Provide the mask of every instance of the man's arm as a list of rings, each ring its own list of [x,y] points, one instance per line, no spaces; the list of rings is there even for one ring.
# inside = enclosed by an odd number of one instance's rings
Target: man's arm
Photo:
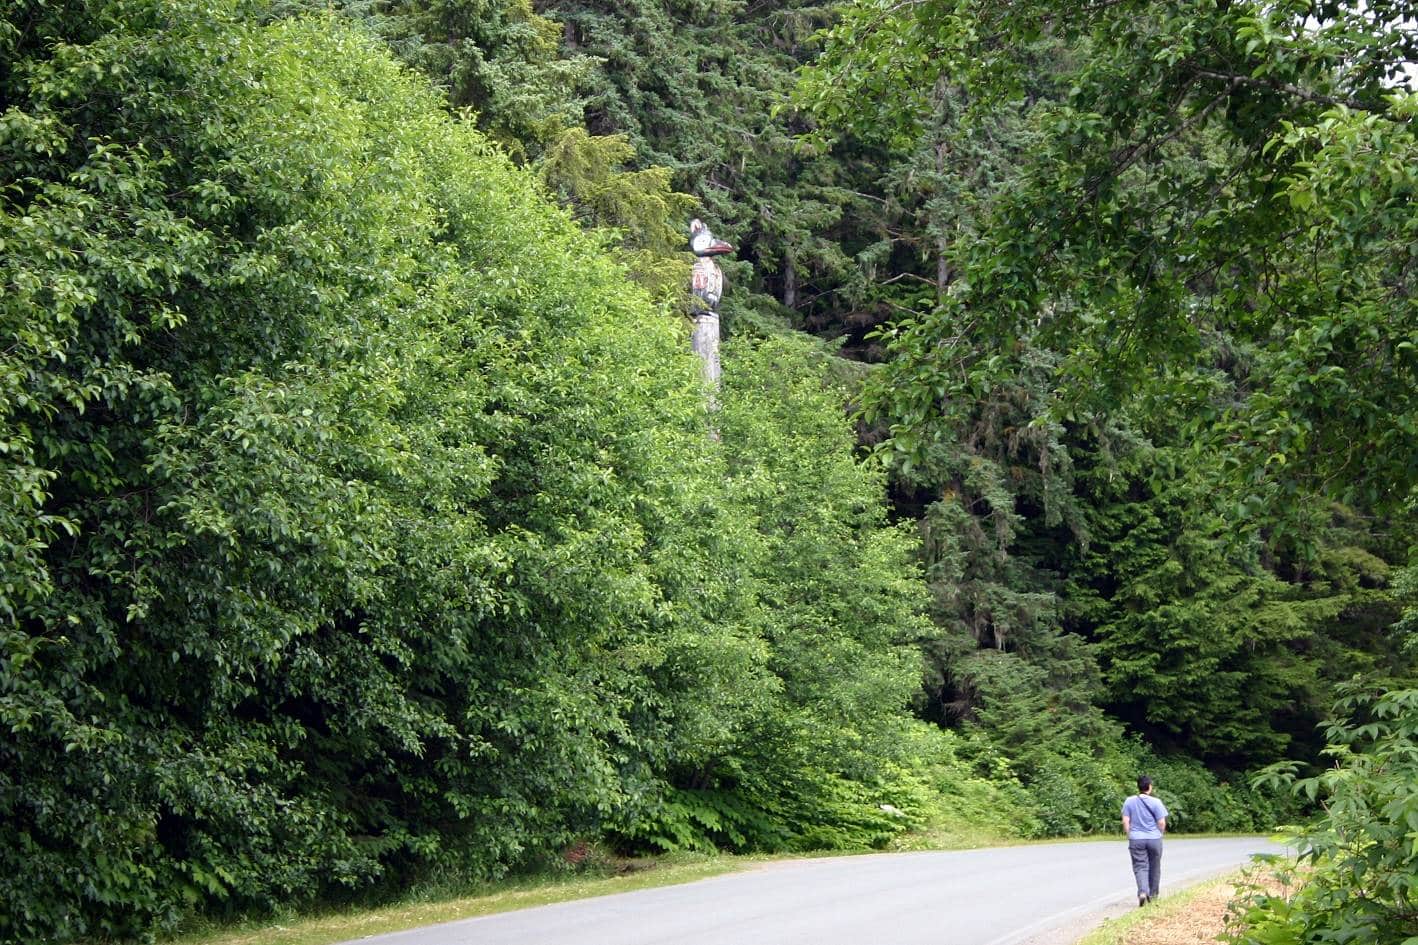
[[[1127,814],[1123,814],[1121,819],[1124,833],[1130,832],[1130,818]]]
[[[1165,816],[1157,820],[1158,826],[1160,831],[1165,834],[1167,829],[1167,818]]]

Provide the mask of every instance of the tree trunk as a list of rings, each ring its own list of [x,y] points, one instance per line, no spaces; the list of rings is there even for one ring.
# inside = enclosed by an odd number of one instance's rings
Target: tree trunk
[[[783,286],[783,305],[790,310],[795,310],[797,301],[797,278],[794,253],[790,249],[784,255]]]
[[[946,98],[949,93],[949,83],[943,74],[937,80],[934,91],[936,122],[936,143],[934,151],[935,167],[935,180],[933,184],[938,193],[945,170],[951,155],[951,143],[943,122],[944,109]],[[937,261],[936,271],[937,305],[944,306],[947,290],[952,276],[947,258],[948,242],[943,228],[938,230],[936,243]],[[942,225],[937,221],[937,228]]]

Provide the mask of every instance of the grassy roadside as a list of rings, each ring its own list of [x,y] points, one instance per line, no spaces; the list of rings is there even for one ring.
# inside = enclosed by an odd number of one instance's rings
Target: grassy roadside
[[[1234,893],[1234,885],[1242,873],[1238,872],[1196,885],[1171,895],[1165,895],[1152,905],[1130,911],[1117,919],[1109,919],[1075,945],[1213,945],[1224,926],[1227,905]]]
[[[593,874],[553,874],[501,882],[454,893],[448,890],[424,890],[401,901],[377,907],[353,905],[343,909],[265,919],[260,921],[200,929],[166,941],[164,945],[327,945],[356,938],[536,906],[694,881],[749,867],[764,858],[690,855],[622,862],[620,872],[613,867]]]
[[[214,923],[162,941],[162,945],[328,945],[356,938],[537,906],[689,882],[745,869],[774,860],[798,858],[805,855],[676,854],[632,860],[615,860],[598,869],[576,873],[558,872],[494,883],[469,889],[430,888],[412,892],[404,900],[379,906],[356,905],[313,912],[293,912],[283,916],[239,923]],[[898,838],[885,852],[979,848],[1030,842],[1006,837],[966,824],[942,825]],[[805,856],[851,855],[870,851],[820,851]]]
[[[461,889],[432,887],[412,892],[403,900],[379,906],[351,905],[343,908],[290,914],[237,924],[212,924],[163,941],[163,945],[328,945],[361,937],[543,905],[683,883],[742,870],[770,861],[798,858],[802,855],[713,855],[678,854],[659,857],[610,861],[597,869],[575,873],[551,873]],[[975,849],[981,847],[1116,839],[1109,837],[1075,837],[1038,841],[1003,837],[981,830],[953,824],[902,836],[884,852]],[[1149,915],[1168,915],[1183,908],[1198,891],[1217,884],[1211,883],[1163,899],[1155,909],[1145,910]],[[1120,938],[1090,939],[1079,945],[1114,945]],[[850,855],[869,851],[822,851],[807,856]],[[1133,914],[1104,928],[1108,929],[1135,918]]]

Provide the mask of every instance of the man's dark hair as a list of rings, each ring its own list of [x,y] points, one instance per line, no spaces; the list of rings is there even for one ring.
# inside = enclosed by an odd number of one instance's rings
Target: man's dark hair
[[[1144,774],[1137,777],[1137,785],[1139,793],[1144,793],[1152,786],[1152,779]]]

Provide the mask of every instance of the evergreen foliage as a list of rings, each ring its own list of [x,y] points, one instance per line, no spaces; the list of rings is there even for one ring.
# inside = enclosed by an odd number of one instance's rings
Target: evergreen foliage
[[[685,225],[696,205],[693,197],[672,190],[668,169],[658,167],[627,171],[624,166],[634,151],[622,135],[592,136],[580,128],[570,128],[552,142],[540,164],[541,175],[548,187],[570,206],[587,226],[601,228],[615,237],[633,277],[657,297],[684,305],[684,286],[688,284],[690,267],[682,250],[685,244]]]
[[[1061,566],[1068,577],[1062,593],[1071,626],[1096,643],[1110,710],[1161,747],[1169,747],[1232,770],[1284,757],[1295,738],[1306,757],[1319,749],[1311,736],[1324,714],[1332,683],[1358,671],[1392,674],[1412,665],[1399,654],[1390,627],[1398,615],[1385,558],[1394,554],[1363,520],[1342,508],[1318,506],[1306,528],[1318,550],[1311,559],[1262,552],[1261,542],[1238,541],[1223,502],[1210,493],[1205,474],[1190,466],[1184,449],[1136,448],[1117,463],[1088,469],[1080,502],[1089,540],[1066,550]]]
[[[927,706],[937,718],[1008,718],[1028,736],[997,729],[990,738],[1029,742],[1054,702],[1080,692],[1085,710],[1052,731],[1062,736],[1099,703],[1158,744],[1233,770],[1317,748],[1309,734],[1332,681],[1356,670],[1411,674],[1414,664],[1400,653],[1393,569],[1405,561],[1414,487],[1411,247],[1410,103],[1401,66],[1413,48],[1406,7],[1223,4],[1192,12],[1143,1],[1078,10],[1053,3],[850,3],[827,35],[825,56],[803,74],[796,98],[823,122],[818,139],[854,136],[911,156],[898,179],[920,183],[921,211],[891,235],[931,250],[893,263],[881,285],[900,317],[880,333],[887,363],[869,379],[864,406],[902,483],[906,507],[922,516],[941,626]],[[1062,629],[1076,633],[1078,660],[1059,659]],[[930,195],[967,194],[948,209]]]
[[[1323,795],[1327,813],[1305,837],[1316,881],[1294,900],[1254,899],[1237,942],[1341,941],[1361,925],[1408,936],[1412,681],[1418,660],[1413,297],[1415,151],[1410,4],[1226,4],[1185,12],[1147,0],[1075,10],[1049,0],[719,4],[408,0],[314,4],[300,0],[16,0],[0,16],[0,939],[51,941],[150,939],[190,920],[391,891],[421,877],[476,880],[557,861],[567,845],[604,838],[623,850],[816,850],[911,846],[915,829],[1065,836],[1111,830],[1137,772],[1152,773],[1180,831],[1265,829]],[[684,222],[693,209],[733,241],[723,383],[713,417],[683,330]],[[1390,683],[1349,683],[1326,750],[1313,732],[1335,683],[1356,674]],[[1341,763],[1284,798],[1273,787],[1327,753]],[[1255,787],[1242,772],[1291,757]]]
[[[286,0],[275,7],[279,12],[337,10],[377,34],[401,60],[433,81],[454,109],[470,109],[478,126],[514,157],[535,156],[567,127],[579,127],[580,91],[593,64],[586,56],[562,56],[560,24],[538,13],[528,0],[340,0],[334,3],[314,3],[307,0]]]
[[[999,200],[977,239],[958,247],[953,262],[960,275],[943,303],[910,319],[893,339],[884,422],[894,424],[897,448],[916,456],[951,430],[935,420],[1012,374],[1020,352],[1042,347],[1062,355],[1048,416],[1059,419],[1109,408],[1139,389],[1190,404],[1187,427],[1201,455],[1223,451],[1238,500],[1288,511],[1316,491],[1365,508],[1397,513],[1413,490],[1418,349],[1413,348],[1413,99],[1400,70],[1413,49],[1410,5],[1217,3],[1195,12],[1152,3],[1108,4],[1085,13],[1053,2],[980,3],[946,0],[886,9],[875,3],[853,4],[831,34],[832,49],[800,95],[834,124],[899,137],[917,134],[930,81],[940,75],[959,85],[973,113],[989,123],[1000,109],[1022,108],[1035,142],[1022,161],[1019,186]],[[1053,72],[1056,93],[1038,95],[1031,83],[1037,66],[1023,51],[1046,33],[1068,47]],[[1242,384],[1232,387],[1205,356],[1210,332],[1224,334],[1249,355]],[[961,324],[974,325],[1000,348],[997,357],[949,358]]]
[[[802,0],[756,4],[681,4],[652,0],[621,4],[587,0],[556,0],[545,5],[545,12],[565,25],[564,50],[570,55],[592,55],[600,64],[587,86],[585,125],[593,135],[621,135],[634,147],[637,166],[667,168],[677,189],[696,195],[715,231],[734,243],[738,260],[724,267],[735,290],[724,299],[725,327],[731,331],[738,320],[768,329],[789,322],[812,325],[835,338],[844,322],[840,311],[857,279],[854,212],[863,205],[853,167],[862,158],[809,154],[795,147],[793,136],[808,127],[785,104],[797,68],[812,55],[811,36],[834,15],[830,7]]]

